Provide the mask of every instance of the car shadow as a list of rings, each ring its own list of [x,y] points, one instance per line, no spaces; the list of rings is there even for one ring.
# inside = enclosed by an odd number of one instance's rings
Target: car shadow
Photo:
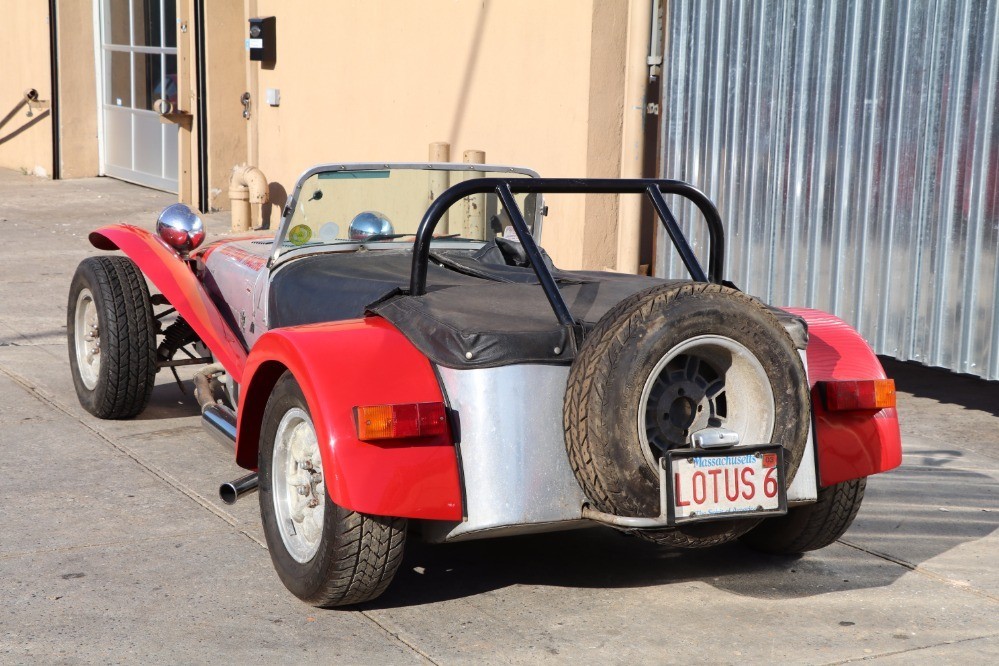
[[[148,405],[134,420],[141,421],[182,418],[192,416],[200,416],[201,410],[194,396],[194,389],[193,382],[189,379],[182,377],[183,392],[169,370],[162,370],[157,376],[155,385]]]
[[[734,594],[763,599],[803,598],[826,593],[888,586],[916,566],[954,548],[987,536],[999,527],[999,498],[994,491],[995,479],[975,472],[918,466],[901,469],[872,478],[860,515],[840,543],[799,556],[773,556],[754,551],[737,542],[703,550],[670,549],[602,527],[567,532],[500,538],[441,545],[425,544],[412,534],[399,574],[387,593],[365,607],[372,608],[404,607],[473,596],[514,585],[604,589],[667,586],[696,580]]]
[[[958,405],[965,408],[984,412],[999,416],[999,382],[985,380],[980,378],[943,369],[929,367],[912,362],[904,362],[882,356],[879,358],[886,372],[887,376],[895,380],[897,390],[922,398],[929,398],[941,403]]]
[[[274,230],[281,218],[281,213],[287,201],[288,197],[286,189],[279,183],[275,182],[271,182],[268,187],[269,191],[269,201],[261,205],[261,225],[255,230]]]

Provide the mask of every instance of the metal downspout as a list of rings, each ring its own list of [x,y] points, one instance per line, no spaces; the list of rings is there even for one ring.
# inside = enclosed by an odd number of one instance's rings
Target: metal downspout
[[[622,138],[620,178],[643,178],[645,131],[646,97],[648,73],[648,57],[652,37],[650,28],[655,29],[649,18],[653,15],[653,0],[632,0],[629,5],[627,49],[625,63],[624,97],[622,115]],[[617,254],[616,268],[619,272],[637,273],[639,267],[642,199],[630,196],[620,198],[618,217]]]
[[[198,178],[197,188],[198,196],[198,210],[203,213],[210,212],[208,164],[209,154],[207,130],[207,77],[205,38],[205,33],[207,28],[205,20],[205,0],[195,0],[194,5],[193,19],[195,34],[196,97],[197,166]]]
[[[60,110],[59,91],[58,61],[57,0],[49,0],[50,73],[51,87],[51,103],[50,110],[52,133],[52,179],[57,180],[61,178]]]

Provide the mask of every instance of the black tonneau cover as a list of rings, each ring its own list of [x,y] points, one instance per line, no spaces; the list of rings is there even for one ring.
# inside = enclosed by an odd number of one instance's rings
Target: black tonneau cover
[[[568,328],[559,324],[542,290],[538,285],[493,283],[474,287],[458,286],[438,289],[419,297],[398,295],[373,306],[369,309],[394,324],[424,353],[438,364],[457,368],[490,367],[519,363],[570,364],[576,355],[574,337]],[[563,285],[560,289],[574,318],[585,330],[590,328],[609,310],[621,300],[632,294],[665,281],[613,274],[602,274],[604,278],[576,284]]]
[[[407,296],[412,260],[411,250],[384,250],[321,254],[294,260],[277,270],[270,286],[269,313],[271,328],[356,318],[370,312],[386,319],[402,331],[413,344],[437,364],[457,368],[494,367],[521,363],[570,364],[576,355],[574,335],[568,328],[559,324],[531,268],[506,264],[517,259],[491,242],[479,251],[449,251],[433,253],[428,269],[426,295]],[[611,308],[629,295],[659,284],[682,284],[688,280],[668,280],[606,272],[551,270],[575,321],[588,331]],[[804,328],[800,318],[775,310],[801,348],[804,344]]]

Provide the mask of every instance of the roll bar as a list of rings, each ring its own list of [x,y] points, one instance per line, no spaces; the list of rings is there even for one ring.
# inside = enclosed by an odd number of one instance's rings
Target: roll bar
[[[469,195],[494,192],[500,199],[510,218],[514,230],[559,322],[565,326],[575,323],[551,273],[543,260],[539,249],[532,236],[514,195],[525,193],[572,193],[589,194],[644,193],[650,200],[672,242],[693,280],[721,284],[725,248],[724,231],[718,210],[705,194],[684,181],[651,179],[480,178],[463,181],[445,190],[429,206],[417,230],[410,283],[410,295],[419,296],[425,293],[430,246],[434,230],[445,212],[456,202]],[[680,195],[695,204],[705,218],[709,234],[709,268],[706,276],[664,199],[663,194]]]

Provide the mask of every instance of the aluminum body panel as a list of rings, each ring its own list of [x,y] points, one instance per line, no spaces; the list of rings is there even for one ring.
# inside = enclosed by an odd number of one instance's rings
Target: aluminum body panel
[[[437,526],[442,533],[430,538],[437,540],[450,540],[477,532],[517,526],[520,534],[531,525],[545,529],[565,528],[565,521],[581,521],[582,506],[586,499],[573,474],[567,455],[562,424],[563,403],[569,370],[567,366],[523,365],[463,370],[439,367],[438,371],[451,407],[459,414],[460,427],[459,453],[464,491],[466,519],[461,523]]]
[[[818,485],[818,472],[816,468],[817,455],[815,437],[815,429],[812,423],[812,415],[809,413],[809,430],[806,445],[801,461],[794,477],[787,489],[787,502],[792,503],[805,503],[812,502],[817,499]],[[799,350],[799,354],[808,375],[808,357],[805,350]]]
[[[239,240],[221,244],[206,255],[203,282],[206,288],[217,304],[222,314],[241,335],[248,349],[267,330],[265,317],[267,280],[266,260],[270,253],[271,243],[248,240]]]
[[[714,198],[724,218],[729,243],[724,276],[769,303],[803,306],[829,311],[856,327],[878,353],[999,380],[999,4],[999,0],[934,0],[847,2],[753,0],[745,2],[700,2],[677,0],[665,4],[665,49],[662,79],[660,175],[688,181]],[[670,201],[697,254],[704,259],[706,239],[703,222],[692,207]],[[685,271],[660,230],[655,275],[680,277]]]
[[[496,368],[461,370],[439,367],[438,371],[451,407],[459,413],[461,436],[459,452],[464,492],[466,520],[460,523],[441,523],[426,526],[426,538],[434,542],[567,529],[587,526],[582,520],[582,506],[586,499],[569,465],[562,426],[562,409],[569,368],[564,366],[516,365]],[[814,501],[817,495],[814,442],[811,428],[799,472],[788,489],[788,501],[800,502]]]

